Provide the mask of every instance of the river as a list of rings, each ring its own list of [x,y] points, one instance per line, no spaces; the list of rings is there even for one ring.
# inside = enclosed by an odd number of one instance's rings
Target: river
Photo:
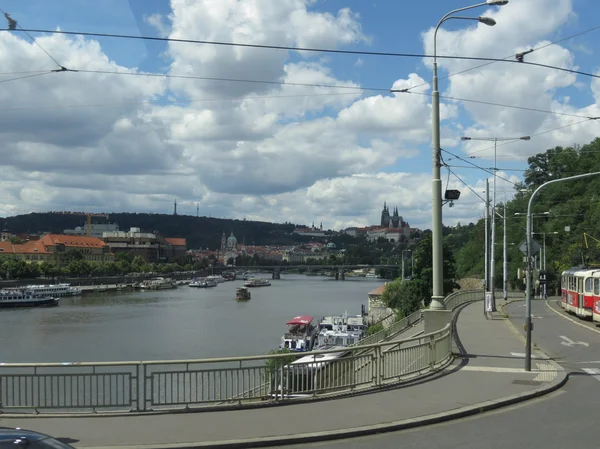
[[[57,308],[11,309],[0,309],[0,362],[132,361],[205,358],[267,354],[270,349],[276,349],[287,321],[295,315],[312,315],[319,321],[322,316],[343,314],[345,310],[350,314],[360,314],[361,305],[368,306],[367,294],[384,282],[378,279],[350,278],[340,281],[325,277],[282,274],[281,280],[273,280],[271,287],[251,288],[251,301],[242,303],[234,300],[236,287],[241,286],[243,281],[226,282],[208,290],[184,286],[171,290],[144,292],[111,292],[88,294],[81,297],[63,298]]]

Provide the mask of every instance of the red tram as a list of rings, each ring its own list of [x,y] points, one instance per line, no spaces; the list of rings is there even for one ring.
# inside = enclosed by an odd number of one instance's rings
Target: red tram
[[[600,268],[581,268],[575,267],[563,272],[561,276],[561,304],[562,308],[582,318],[592,317],[594,321],[600,321]]]

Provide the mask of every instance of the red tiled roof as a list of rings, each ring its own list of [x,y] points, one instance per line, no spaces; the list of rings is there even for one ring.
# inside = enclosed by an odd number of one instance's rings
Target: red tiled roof
[[[184,238],[165,238],[164,241],[173,246],[186,246],[186,239]]]
[[[385,290],[386,286],[385,284],[368,293],[368,295],[370,295],[381,296]]]
[[[78,236],[54,234],[45,234],[40,241],[46,246],[55,246],[59,244],[63,244],[67,247],[86,248],[101,248],[109,245],[97,237]]]
[[[30,241],[23,244],[13,244],[10,242],[0,242],[0,253],[17,254],[51,254],[40,240],[36,240],[34,241]]]

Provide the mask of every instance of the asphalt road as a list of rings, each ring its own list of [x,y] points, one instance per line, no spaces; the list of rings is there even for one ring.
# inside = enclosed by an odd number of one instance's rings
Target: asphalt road
[[[569,379],[566,385],[556,392],[542,398],[511,407],[473,417],[432,426],[362,438],[293,446],[280,446],[287,449],[316,448],[328,449],[407,448],[465,449],[476,448],[504,449],[513,447],[526,448],[562,449],[569,447],[596,449],[600,446],[600,438],[596,435],[598,403],[600,398],[600,330],[593,323],[580,320],[562,312],[555,300],[545,301],[536,300],[531,308],[534,319],[533,342],[546,353],[569,371]],[[505,310],[517,328],[522,329],[525,310],[523,301],[509,304]],[[559,313],[552,311],[548,306],[552,304]]]

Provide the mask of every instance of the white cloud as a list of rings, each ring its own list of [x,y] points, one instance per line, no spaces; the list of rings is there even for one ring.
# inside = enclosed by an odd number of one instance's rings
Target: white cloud
[[[373,93],[361,91],[361,84],[346,73],[337,73],[331,60],[314,53],[241,47],[170,43],[166,55],[169,74],[206,78],[194,79],[125,76],[91,73],[56,73],[6,83],[0,92],[2,123],[0,180],[1,210],[14,210],[9,206],[41,210],[58,209],[171,212],[175,197],[181,212],[195,214],[197,202],[203,215],[307,223],[323,221],[325,227],[337,228],[377,223],[383,202],[396,206],[411,225],[429,228],[431,219],[431,176],[430,171],[431,109],[430,86],[422,75],[398,73],[391,88],[398,90],[422,84],[414,93]],[[333,13],[318,12],[315,0],[171,0],[172,12],[167,18],[152,14],[144,19],[162,34],[177,38],[287,46],[337,48],[370,41],[356,13],[345,7]],[[515,64],[497,63],[442,80],[442,93],[453,97],[524,106],[573,115],[600,116],[600,85],[567,73]],[[438,53],[499,57],[547,44],[553,33],[574,17],[570,0],[532,0],[485,11],[499,22],[492,28],[481,25],[438,33]],[[460,136],[511,136],[530,135],[578,122],[581,118],[442,100],[442,147],[490,158],[489,142],[460,143]],[[67,68],[136,73],[138,69],[113,62],[96,40],[51,36],[39,38],[43,47]],[[552,145],[591,141],[598,133],[597,122],[588,122],[537,136],[532,141],[498,147],[502,156],[521,160]],[[56,68],[38,47],[14,34],[0,33],[0,61],[5,72]],[[459,202],[443,211],[446,224],[472,221],[482,214],[482,200],[452,177],[449,186],[463,191]],[[526,55],[526,60],[577,68],[573,53],[559,44]],[[440,75],[465,70],[479,63],[441,59]],[[567,98],[578,81],[595,97],[583,106]],[[431,53],[432,29],[423,34],[425,53]],[[354,64],[363,73],[375,66],[358,58]],[[185,101],[166,105],[151,101],[167,97]],[[475,190],[481,190],[481,176],[468,180]],[[544,9],[544,20],[530,20]],[[502,173],[513,182],[519,177]]]

